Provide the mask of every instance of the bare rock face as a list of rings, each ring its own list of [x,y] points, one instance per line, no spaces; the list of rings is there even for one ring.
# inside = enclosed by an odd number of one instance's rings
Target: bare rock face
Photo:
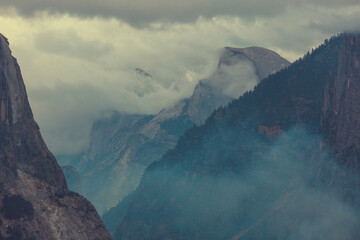
[[[353,35],[349,35],[345,37],[339,57],[338,72],[327,84],[325,89],[322,122],[323,128],[328,132],[330,140],[336,150],[338,159],[346,165],[359,171],[360,169],[360,124],[359,126],[360,113],[360,42],[359,38]]]
[[[220,60],[219,65],[224,64],[228,65],[232,63],[236,59],[247,59],[253,63],[257,71],[259,78],[262,79],[266,77],[270,74],[273,74],[290,65],[290,63],[285,59],[275,52],[271,50],[265,48],[253,46],[254,47],[240,48],[236,48],[226,47],[225,50],[226,50]]]
[[[290,65],[290,63],[278,54],[268,49],[259,47],[237,48],[225,47],[222,52],[219,60],[218,67],[215,73],[207,79],[201,80],[196,86],[192,96],[191,96],[188,108],[186,109],[186,113],[193,122],[198,125],[203,124],[213,111],[220,106],[224,106],[234,99],[239,97],[244,93],[251,90],[256,84],[269,75],[273,74]]]
[[[78,163],[73,164],[80,174],[81,178],[83,194],[95,205],[100,214],[104,211],[117,204],[119,200],[127,196],[129,192],[133,191],[139,183],[142,174],[146,166],[161,156],[161,154],[169,148],[168,144],[175,142],[177,140],[169,139],[165,139],[169,141],[158,142],[159,139],[163,139],[161,134],[164,134],[157,122],[152,116],[136,115],[128,115],[115,112],[110,116],[96,121],[93,125],[89,150]]]
[[[203,124],[213,111],[218,107],[223,106],[230,102],[233,98],[229,96],[224,94],[212,86],[206,81],[201,80],[196,86],[192,95],[187,109],[186,108],[186,113],[189,117],[195,124],[199,125]]]
[[[8,125],[12,125],[16,124],[16,122],[25,118],[31,118],[32,114],[28,103],[24,84],[20,81],[17,80],[22,78],[19,73],[19,68],[17,64],[15,59],[12,58],[10,49],[8,47],[8,43],[6,39],[2,38],[0,46],[0,61],[2,73],[0,77],[3,83],[1,91],[1,113],[0,115],[1,123]]]
[[[7,40],[4,36],[0,35],[0,239],[111,239],[95,209],[85,198],[69,191],[63,174],[54,157],[48,149],[41,136],[38,126],[34,120],[19,67],[15,58],[12,57]]]

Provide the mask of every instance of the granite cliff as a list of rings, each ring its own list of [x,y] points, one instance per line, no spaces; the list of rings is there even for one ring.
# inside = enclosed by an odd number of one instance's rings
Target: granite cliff
[[[0,239],[36,239],[40,240],[59,239],[112,239],[109,235],[92,204],[83,197],[68,190],[64,175],[54,157],[48,149],[41,136],[38,126],[34,120],[19,67],[15,58],[12,57],[8,40],[0,34]]]

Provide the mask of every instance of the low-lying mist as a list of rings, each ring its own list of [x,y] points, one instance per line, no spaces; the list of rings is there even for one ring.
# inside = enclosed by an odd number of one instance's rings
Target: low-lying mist
[[[143,181],[154,180],[148,186],[163,186],[155,189],[157,197],[152,204],[148,205],[146,211],[140,214],[154,217],[150,225],[156,225],[157,230],[152,229],[150,234],[159,234],[159,231],[177,239],[288,239],[293,240],[316,239],[354,239],[354,235],[359,232],[359,210],[356,206],[355,193],[351,197],[343,194],[343,189],[347,183],[352,182],[357,179],[349,171],[339,166],[334,160],[331,153],[320,136],[312,134],[302,128],[296,128],[285,132],[280,132],[273,142],[252,133],[247,136],[248,142],[243,144],[234,142],[240,148],[246,148],[250,155],[244,159],[235,151],[231,152],[232,157],[222,153],[216,157],[218,162],[213,164],[210,156],[207,163],[189,167],[185,164],[192,158],[197,158],[196,151],[190,150],[184,159],[183,168],[179,163],[149,170],[148,175]],[[233,141],[234,132],[228,132],[228,136],[211,140],[202,146],[221,146]],[[229,165],[229,158],[235,159],[242,164],[232,167],[220,167]],[[161,229],[162,221],[171,226],[167,230]],[[118,235],[123,234],[124,229],[120,227]],[[130,209],[127,214],[137,214]],[[211,165],[204,171],[206,164]]]

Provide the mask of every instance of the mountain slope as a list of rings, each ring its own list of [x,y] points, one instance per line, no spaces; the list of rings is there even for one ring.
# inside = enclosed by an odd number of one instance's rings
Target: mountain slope
[[[191,97],[182,101],[173,107],[163,110],[148,123],[144,127],[141,133],[154,139],[166,139],[164,136],[173,136],[164,141],[171,144],[157,155],[146,155],[149,160],[144,166],[143,170],[151,163],[160,159],[166,150],[174,147],[179,136],[183,134],[185,130],[194,124],[203,124],[208,116],[218,107],[226,105],[235,97],[250,89],[261,80],[257,72],[268,75],[281,69],[289,65],[289,62],[274,52],[260,47],[252,47],[243,49],[231,48],[225,48],[221,54],[216,72],[207,79],[202,80],[197,84]],[[102,219],[112,234],[115,232],[116,224],[117,220],[122,217],[124,207],[122,203],[103,215]],[[159,140],[155,145],[157,149],[165,143]],[[130,201],[129,197],[123,200],[127,203]],[[138,184],[133,186],[134,190]],[[157,134],[162,133],[162,135]]]
[[[164,153],[175,146],[178,138],[190,127],[194,124],[202,124],[211,113],[220,106],[225,105],[245,91],[251,89],[260,80],[258,72],[263,75],[267,75],[286,66],[290,63],[272,51],[257,47],[243,49],[227,48],[222,52],[216,72],[207,79],[202,80],[197,84],[191,97],[180,101],[174,106],[164,109],[154,116],[138,115],[133,115],[115,112],[106,117],[95,122],[92,129],[90,147],[79,163],[73,163],[80,173],[82,178],[83,193],[96,207],[100,213],[114,206],[136,188],[146,167],[155,161],[159,160]],[[140,69],[136,69],[137,73],[142,74],[148,78],[152,76]],[[103,196],[107,196],[105,200]]]
[[[345,34],[331,39],[284,70],[263,80],[253,91],[247,93],[224,108],[217,109],[203,126],[190,128],[180,139],[176,147],[165,154],[161,160],[148,167],[137,190],[131,196],[131,200],[121,204],[123,207],[114,239],[300,239],[358,239],[360,226],[358,205],[360,197],[359,188],[358,155],[360,151],[358,144],[359,133],[357,127],[360,100],[357,93],[360,82],[359,69],[360,47],[358,35]]]
[[[189,105],[185,111],[191,121],[198,125],[203,124],[213,111],[220,106],[224,106],[247,91],[251,90],[256,84],[269,75],[275,73],[288,66],[290,63],[279,55],[271,50],[259,47],[235,48],[226,47],[222,52],[219,61],[217,71],[207,79],[199,81],[195,88],[193,95],[190,98]]]
[[[0,239],[111,239],[95,209],[85,198],[69,191],[63,174],[54,157],[47,148],[40,134],[38,126],[34,120],[27,97],[25,88],[17,61],[11,55],[7,39],[0,34],[0,170]]]

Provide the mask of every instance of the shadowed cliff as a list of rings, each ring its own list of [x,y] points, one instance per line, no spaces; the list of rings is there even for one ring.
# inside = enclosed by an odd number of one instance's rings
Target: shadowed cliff
[[[8,40],[0,34],[0,239],[111,239],[95,209],[84,197],[69,191],[63,174],[54,157],[48,149],[41,136],[38,126],[33,118],[20,70],[16,60],[11,55]]]

